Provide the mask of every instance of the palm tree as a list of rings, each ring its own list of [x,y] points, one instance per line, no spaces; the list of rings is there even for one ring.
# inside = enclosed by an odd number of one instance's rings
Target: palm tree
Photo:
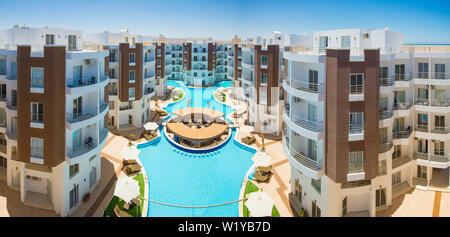
[[[133,137],[134,139],[135,135],[136,134],[130,134],[129,137],[129,141],[128,146],[132,146],[132,142],[131,141]]]

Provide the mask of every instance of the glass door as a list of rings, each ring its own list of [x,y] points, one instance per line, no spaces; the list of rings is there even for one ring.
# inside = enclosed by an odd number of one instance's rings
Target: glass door
[[[376,190],[376,207],[378,207],[386,205],[386,188],[384,188]]]
[[[73,132],[73,144],[72,148],[75,149],[76,149],[82,146],[81,132],[81,128]]]
[[[398,108],[402,108],[401,107],[406,105],[405,100],[405,91],[394,91],[394,107]]]
[[[445,116],[440,116],[436,115],[435,118],[435,130],[441,131],[445,131]]]
[[[319,39],[319,50],[322,52],[324,52],[326,48],[328,45],[328,37],[326,36],[321,36]]]
[[[424,79],[428,79],[428,63],[418,63],[418,78]]]
[[[315,161],[317,160],[317,145],[316,141],[309,139],[308,140],[308,152],[309,158]]]
[[[428,104],[428,89],[426,88],[418,88],[418,97],[417,101],[419,104],[426,105]]]
[[[74,119],[80,117],[82,114],[82,98],[81,96],[73,100],[73,117]]]
[[[435,64],[435,74],[436,72],[435,78],[438,79],[445,79],[445,64]]]
[[[434,101],[435,99],[434,105],[441,106],[447,106],[446,93],[445,89],[435,89],[435,96]]]
[[[74,66],[73,69],[73,82],[72,80],[73,86],[77,87],[75,86],[81,86],[83,84],[82,79],[82,67],[81,65],[79,66]]]
[[[76,44],[77,46],[76,40],[77,42],[76,35],[68,35],[68,47],[69,51],[76,50]]]
[[[401,171],[399,171],[397,172],[392,174],[392,185],[399,184],[401,181]]]

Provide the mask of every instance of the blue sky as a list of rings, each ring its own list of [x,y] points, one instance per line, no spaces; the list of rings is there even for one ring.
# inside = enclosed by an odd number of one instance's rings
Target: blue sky
[[[280,0],[267,1],[263,0],[139,0],[79,0],[75,1],[61,0],[0,0],[0,8],[3,12],[0,16],[0,29],[10,28],[15,24],[37,27],[47,26],[82,30],[89,33],[108,31],[116,32],[122,29],[128,29],[133,33],[156,36],[161,33],[169,37],[212,37],[216,39],[229,39],[236,33],[242,37],[252,37],[258,35],[267,36],[272,30],[277,30],[283,33],[310,34],[314,31],[323,30],[349,28],[364,28],[368,29],[389,27],[391,30],[403,32],[405,43],[450,43],[450,1],[436,0],[418,1],[414,0],[390,1],[385,0],[371,1],[358,0],[334,1],[312,0],[308,1]]]

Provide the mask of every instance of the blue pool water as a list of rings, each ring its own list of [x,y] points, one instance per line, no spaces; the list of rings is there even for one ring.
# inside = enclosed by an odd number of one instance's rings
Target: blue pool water
[[[246,173],[252,164],[251,158],[255,151],[242,148],[231,139],[221,148],[211,153],[201,154],[194,154],[181,151],[172,145],[163,134],[160,140],[148,146],[141,148],[140,158],[146,171],[149,182],[149,198],[152,200],[179,205],[192,206],[201,206],[218,204],[238,200],[242,182]],[[186,94],[185,98],[165,108],[168,112],[189,106],[212,108],[228,114],[233,111],[230,107],[222,105],[213,99],[212,94],[218,87],[226,87],[231,86],[231,82],[216,83],[213,87],[205,88],[188,88],[183,82],[175,81],[168,81],[169,85],[178,87],[184,90]],[[239,215],[238,202],[224,206],[205,208],[188,208],[172,207],[153,203],[149,203],[148,216],[156,217],[171,216],[184,217],[199,216],[206,217],[215,216],[234,217]],[[231,135],[235,137],[235,130]],[[196,99],[188,99],[194,96]]]

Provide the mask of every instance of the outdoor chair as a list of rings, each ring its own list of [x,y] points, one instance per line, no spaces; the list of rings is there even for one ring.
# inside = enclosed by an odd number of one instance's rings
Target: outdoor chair
[[[257,171],[260,171],[265,173],[269,173],[271,171],[272,165],[268,165],[270,166],[259,166],[257,167]]]
[[[125,166],[135,164],[137,164],[137,161],[133,159],[131,160],[123,160],[123,165]]]
[[[264,173],[256,171],[253,179],[254,180],[258,182],[263,182],[267,181],[268,177],[269,177],[269,173],[264,174]]]
[[[141,165],[137,164],[131,164],[133,165],[129,165],[125,167],[125,171],[127,175],[131,175],[137,173],[139,173],[141,170]]]
[[[121,210],[120,209],[117,203],[116,206],[114,208],[114,213],[116,217],[133,217],[132,215],[128,214],[128,213]]]

